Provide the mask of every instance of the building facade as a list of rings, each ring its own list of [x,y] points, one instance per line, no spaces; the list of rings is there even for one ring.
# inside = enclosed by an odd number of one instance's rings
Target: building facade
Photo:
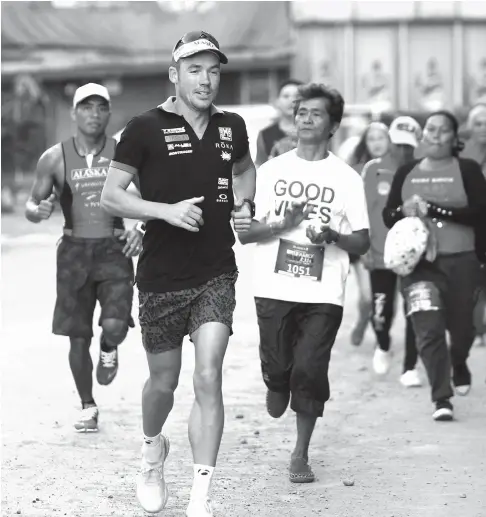
[[[295,33],[295,53],[292,62],[292,74],[303,79],[332,84],[342,91],[348,103],[358,106],[365,105],[376,111],[403,110],[428,111],[439,108],[459,109],[486,101],[486,2],[476,1],[362,1],[356,2],[342,0],[338,1],[292,1],[292,15]]]

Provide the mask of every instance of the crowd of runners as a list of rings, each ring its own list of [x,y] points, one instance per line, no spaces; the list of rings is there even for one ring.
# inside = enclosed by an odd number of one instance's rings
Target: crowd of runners
[[[185,34],[174,46],[169,74],[176,95],[130,121],[117,142],[105,135],[111,112],[110,92],[100,84],[88,83],[76,90],[71,108],[76,134],[48,149],[39,160],[25,216],[35,224],[50,217],[58,201],[66,221],[57,249],[57,293],[52,332],[70,338],[69,363],[82,407],[73,428],[80,432],[98,431],[99,410],[93,394],[93,366],[90,353],[95,305],[101,303],[101,333],[96,378],[99,385],[109,385],[117,375],[119,347],[134,324],[131,314],[135,283],[138,291],[140,330],[150,372],[142,393],[141,463],[136,483],[138,503],[149,513],[162,512],[169,496],[163,470],[171,446],[163,427],[173,407],[180,372],[182,341],[188,335],[195,349],[194,402],[188,425],[194,464],[194,480],[186,513],[187,517],[212,517],[210,489],[223,431],[222,365],[232,328],[238,270],[233,249],[236,241],[253,246],[253,291],[260,337],[259,354],[269,416],[279,419],[289,407],[296,413],[296,437],[288,472],[290,482],[305,483],[315,481],[308,454],[313,430],[330,396],[328,372],[332,349],[342,321],[348,272],[354,272],[361,293],[350,343],[359,347],[369,323],[377,340],[370,362],[376,375],[387,375],[393,357],[390,331],[397,309],[405,312],[403,371],[399,381],[407,388],[424,384],[416,368],[420,357],[426,371],[435,421],[453,420],[453,394],[467,395],[473,384],[467,362],[473,342],[486,337],[486,105],[474,106],[467,121],[467,141],[464,146],[458,121],[450,111],[429,113],[423,127],[411,116],[397,116],[389,125],[375,120],[366,127],[351,155],[344,158],[330,149],[344,115],[345,101],[339,91],[326,85],[289,80],[281,85],[277,101],[278,119],[259,133],[255,163],[250,155],[246,123],[239,115],[219,109],[213,103],[220,86],[221,66],[229,62],[215,38],[202,30]],[[126,229],[124,218],[139,221]],[[136,275],[132,259],[138,255]]]

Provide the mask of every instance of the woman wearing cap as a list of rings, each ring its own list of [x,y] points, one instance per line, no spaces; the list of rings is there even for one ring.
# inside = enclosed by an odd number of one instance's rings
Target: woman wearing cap
[[[388,135],[388,127],[384,124],[380,122],[373,122],[367,126],[350,158],[349,163],[360,175],[366,163],[373,159],[378,158],[384,155],[389,151],[390,145],[390,141]],[[370,320],[372,308],[372,299],[370,282],[368,273],[359,257],[354,255],[350,255],[350,262],[354,270],[356,276],[359,293],[358,310],[358,319],[351,335],[351,341],[353,345],[358,346],[362,343],[363,337]]]
[[[457,393],[463,395],[468,393],[471,383],[471,375],[466,363],[474,337],[473,324],[474,303],[479,277],[478,256],[482,262],[486,261],[486,234],[485,230],[486,196],[486,181],[478,164],[470,159],[457,158],[462,146],[458,139],[458,122],[452,114],[446,111],[437,111],[428,117],[425,125],[423,138],[425,158],[400,167],[394,178],[387,204],[383,212],[385,224],[390,228],[403,217],[418,216],[428,222],[436,249],[435,260],[421,260],[411,274],[403,278],[402,287],[416,336],[418,348],[429,378],[435,410],[432,417],[436,420],[453,420],[451,376],[451,360],[453,371],[453,380]],[[449,354],[446,338],[446,329],[451,335],[451,350]]]
[[[474,159],[481,166],[483,174],[486,176],[486,104],[479,104],[472,109],[469,113],[467,121],[467,128],[470,133],[470,137],[465,146],[464,151],[460,154],[464,158]],[[486,286],[480,293],[478,302],[476,306],[474,318],[475,330],[477,337],[479,337],[483,345],[486,345]],[[483,267],[483,273],[486,283],[486,267]]]
[[[377,344],[373,358],[373,367],[375,372],[380,375],[386,374],[391,366],[390,347],[391,343],[390,332],[394,317],[396,304],[398,279],[397,274],[386,268],[384,261],[384,248],[388,230],[383,221],[382,212],[388,198],[393,177],[400,166],[413,160],[413,154],[421,134],[421,128],[416,120],[407,116],[399,116],[392,122],[388,135],[391,142],[390,150],[382,157],[369,161],[365,166],[362,173],[365,188],[370,225],[371,248],[362,260],[369,272],[373,300],[371,321],[377,340]],[[405,387],[414,387],[421,386],[421,381],[415,368],[418,357],[413,329],[409,317],[406,321],[404,364],[400,381]]]

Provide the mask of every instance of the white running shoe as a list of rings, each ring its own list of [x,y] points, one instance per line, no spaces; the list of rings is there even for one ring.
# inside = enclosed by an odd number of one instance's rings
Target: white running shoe
[[[389,371],[391,363],[390,352],[383,351],[378,347],[376,347],[373,358],[373,368],[376,374],[380,375],[384,375]]]
[[[138,500],[143,509],[148,513],[158,513],[163,510],[167,503],[168,497],[168,489],[164,479],[164,464],[170,449],[170,444],[167,437],[161,435],[161,442],[162,448],[160,461],[156,463],[149,463],[142,457],[142,465],[140,471],[137,476],[137,481],[136,492]]]
[[[81,410],[78,420],[74,424],[75,430],[78,432],[98,432],[98,422],[99,412],[97,406],[91,406]]]
[[[213,517],[211,502],[209,498],[204,499],[191,499],[189,503],[188,507],[186,511],[186,517]]]
[[[422,383],[418,374],[417,370],[413,369],[414,370],[408,370],[402,374],[400,378],[400,382],[403,386],[408,388],[413,387],[418,387],[422,386]]]

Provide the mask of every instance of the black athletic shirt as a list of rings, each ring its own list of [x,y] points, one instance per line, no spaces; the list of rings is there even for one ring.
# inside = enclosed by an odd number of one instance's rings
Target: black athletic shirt
[[[116,148],[112,165],[139,176],[141,196],[144,200],[172,204],[195,197],[205,196],[204,201],[198,205],[203,211],[204,224],[198,232],[191,232],[171,225],[161,220],[151,220],[147,222],[143,245],[143,251],[138,262],[137,283],[140,291],[161,293],[196,287],[223,273],[237,270],[233,249],[235,240],[230,221],[234,202],[232,186],[232,165],[245,157],[249,149],[247,132],[245,122],[239,115],[212,107],[210,120],[202,140],[198,138],[190,125],[184,118],[173,111],[174,98],[169,98],[165,103],[132,119],[125,129]]]

